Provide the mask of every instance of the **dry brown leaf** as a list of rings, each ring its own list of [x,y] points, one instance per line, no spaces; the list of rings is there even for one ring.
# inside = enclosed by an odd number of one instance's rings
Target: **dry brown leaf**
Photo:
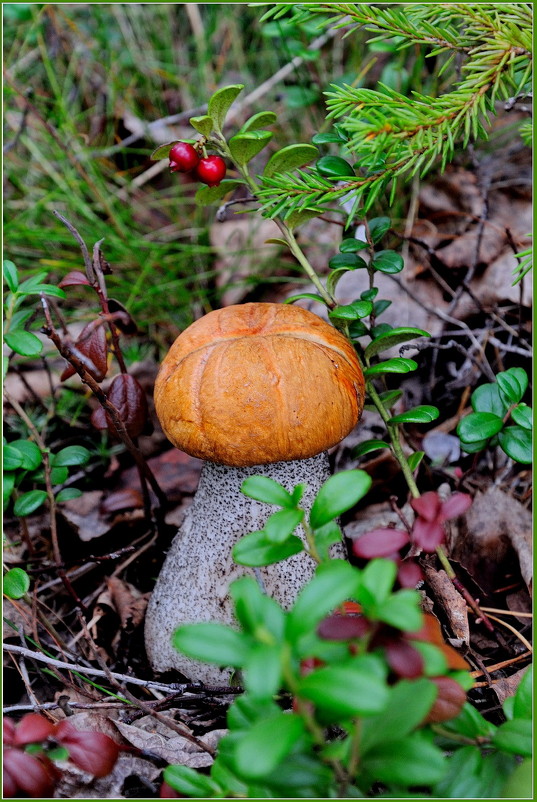
[[[107,585],[110,592],[114,608],[120,617],[121,627],[130,631],[140,625],[143,620],[149,596],[149,594],[142,594],[135,586],[116,577],[109,577],[107,580]]]
[[[170,763],[184,765],[193,768],[200,768],[212,765],[214,759],[209,753],[205,752],[190,741],[166,727],[161,721],[157,722],[152,718],[148,716],[139,720],[136,725],[130,725],[120,722],[115,722],[118,729],[125,739],[137,748],[151,751]],[[214,749],[222,736],[226,734],[227,730],[216,730],[200,737],[199,740]]]
[[[529,666],[524,667],[526,668],[521,669],[514,674],[508,677],[505,677],[493,682],[492,687],[498,697],[499,703],[502,704],[509,697],[513,696],[516,692],[521,681]]]
[[[84,493],[81,497],[63,503],[61,507],[60,512],[67,521],[75,530],[82,541],[86,542],[90,541],[107,533],[110,529],[110,523],[100,510],[102,499],[104,495],[102,491],[96,490]]]
[[[436,570],[426,564],[422,566],[426,580],[432,591],[434,598],[442,607],[448,620],[450,626],[456,638],[468,645],[470,637],[466,602],[454,587],[452,583],[444,570]]]

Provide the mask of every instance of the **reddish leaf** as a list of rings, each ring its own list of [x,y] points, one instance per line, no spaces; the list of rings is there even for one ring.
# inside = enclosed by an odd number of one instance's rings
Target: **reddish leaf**
[[[39,758],[21,750],[12,748],[5,750],[3,758],[5,771],[17,788],[25,792],[30,796],[34,798],[52,797],[56,783],[60,775],[58,771],[46,757]]]
[[[469,665],[455,648],[446,643],[442,632],[441,625],[433,614],[427,613],[424,616],[424,622],[423,626],[419,631],[409,634],[409,640],[419,640],[428,642],[434,645],[440,649],[446,659],[448,668],[452,670],[469,670]]]
[[[15,745],[21,746],[32,743],[36,743],[45,740],[50,736],[54,734],[55,726],[50,721],[40,714],[34,713],[29,713],[23,717],[17,726],[14,741]]]
[[[183,795],[178,792],[165,782],[163,781],[160,786],[159,797],[162,798],[184,798]]]
[[[7,765],[4,765],[3,776],[3,798],[11,798],[16,796],[17,792],[16,776],[13,775]]]
[[[77,730],[69,721],[65,720],[56,725],[56,739],[68,750],[71,761],[79,768],[97,777],[103,777],[110,773],[116,762],[120,751],[119,745],[110,737],[102,733]]]
[[[402,530],[383,528],[379,528],[366,533],[353,541],[353,551],[356,556],[367,559],[390,557],[395,554],[404,546],[409,543],[409,538],[406,532]]]
[[[148,414],[147,399],[141,386],[135,378],[127,374],[120,374],[113,379],[108,392],[108,399],[117,409],[130,437],[137,437],[143,430],[147,420]],[[115,433],[115,428],[108,414],[98,409],[91,415],[91,422],[97,428],[102,429],[107,428]]]
[[[446,501],[442,504],[441,513],[443,520],[449,520],[457,517],[465,513],[472,504],[472,498],[467,494],[456,492]]]
[[[444,676],[440,676],[431,679],[438,689],[438,696],[423,723],[440,723],[454,718],[460,713],[462,708],[466,701],[466,694],[462,687],[456,681],[449,677]]]
[[[108,307],[109,311],[113,316],[113,321],[117,328],[125,335],[133,335],[137,333],[138,329],[132,317],[124,305],[112,298],[108,298]]]
[[[402,638],[395,637],[394,639],[389,639],[385,644],[385,653],[386,659],[392,671],[402,678],[411,679],[417,678],[422,675],[424,666],[421,654],[407,641]]]
[[[106,334],[102,319],[96,319],[85,326],[74,344],[75,350],[74,355],[78,357],[86,369],[96,381],[102,381],[108,371]],[[60,378],[63,381],[71,376],[76,372],[70,364],[64,371]]]
[[[401,562],[398,568],[397,577],[399,584],[402,588],[415,588],[418,583],[424,579],[420,566],[414,560],[406,560]]]
[[[412,537],[414,544],[420,547],[423,551],[430,552],[434,552],[437,547],[442,543],[445,535],[443,525],[437,521],[429,522],[419,516],[414,523],[412,531]]]
[[[3,743],[8,746],[14,744],[15,730],[16,730],[15,723],[13,720],[7,717],[4,717],[3,722]]]
[[[334,614],[324,619],[319,625],[317,631],[318,636],[327,640],[343,641],[362,637],[370,631],[370,623],[365,617],[353,615],[348,615]]]
[[[411,506],[418,515],[425,520],[431,522],[440,518],[441,514],[441,502],[438,494],[434,491],[430,491],[417,498],[411,500]]]
[[[91,285],[85,274],[82,271],[74,270],[68,273],[62,280],[58,285],[59,288],[63,288],[68,286],[83,285]]]

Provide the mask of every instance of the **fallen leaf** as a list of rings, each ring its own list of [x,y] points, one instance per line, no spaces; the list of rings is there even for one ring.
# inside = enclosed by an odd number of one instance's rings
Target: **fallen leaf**
[[[509,677],[504,677],[497,680],[492,683],[492,687],[498,698],[500,705],[509,697],[514,696],[520,683],[529,667],[528,665],[525,668],[521,669]]]
[[[107,580],[107,585],[110,592],[114,607],[120,618],[122,628],[131,631],[135,628],[140,625],[143,620],[148,600],[149,594],[142,594],[135,586],[116,577],[109,577]]]
[[[169,762],[194,768],[209,767],[213,762],[213,757],[195,744],[168,728],[161,721],[157,722],[149,716],[138,720],[137,725],[129,725],[119,721],[115,723],[119,731],[127,741],[137,748],[150,751]],[[227,730],[217,730],[199,737],[199,740],[214,749],[222,736],[226,734]]]

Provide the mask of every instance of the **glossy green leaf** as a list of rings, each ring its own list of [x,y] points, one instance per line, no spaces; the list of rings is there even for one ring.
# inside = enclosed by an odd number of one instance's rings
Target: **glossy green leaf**
[[[528,386],[528,379],[526,371],[521,368],[512,368],[508,370],[497,374],[496,379],[500,392],[503,401],[509,405],[520,402]]]
[[[356,177],[355,171],[351,164],[339,156],[327,155],[318,159],[315,165],[316,169],[322,176],[333,179],[340,179],[348,177]]]
[[[244,88],[243,84],[237,84],[224,87],[216,91],[209,100],[208,105],[208,116],[213,119],[215,130],[222,130],[228,112],[231,106],[237,97]]]
[[[381,352],[413,339],[421,337],[430,337],[429,333],[421,329],[410,327],[399,327],[392,329],[388,332],[376,338],[369,344],[365,350],[365,357],[368,361],[373,356]]]
[[[340,526],[338,525],[336,521],[330,521],[322,527],[314,531],[315,546],[321,559],[328,560],[330,556],[330,547],[333,545],[342,541],[342,534]]]
[[[402,390],[390,390],[382,392],[378,395],[383,405],[388,409],[392,408],[399,399],[402,398],[403,394]]]
[[[228,194],[234,190],[244,182],[232,179],[225,179],[215,186],[201,186],[196,192],[195,197],[195,201],[198,205],[205,206],[215,203],[223,199]]]
[[[205,137],[209,137],[215,126],[212,117],[208,115],[203,115],[199,116],[191,117],[189,120],[190,125],[200,134]]]
[[[4,335],[4,340],[10,349],[23,356],[32,357],[38,356],[43,349],[43,345],[40,339],[35,335],[22,329],[16,329]]]
[[[257,130],[273,124],[277,121],[277,115],[271,111],[261,111],[250,117],[240,129],[240,133]]]
[[[19,286],[18,271],[16,265],[10,260],[3,260],[3,274],[6,282],[11,292],[16,292]]]
[[[513,714],[515,718],[531,719],[532,715],[532,691],[533,667],[530,665],[526,670],[519,684],[514,697]]]
[[[474,412],[490,412],[503,418],[507,412],[508,406],[501,398],[499,388],[495,382],[478,386],[473,392],[471,398],[471,405]]]
[[[251,642],[249,637],[226,626],[217,623],[203,622],[194,624],[186,624],[176,629],[172,636],[172,645],[179,651],[195,659],[223,666],[242,667],[249,657],[251,650]]]
[[[241,165],[245,165],[260,152],[266,146],[273,136],[272,132],[252,130],[248,132],[240,133],[232,137],[229,141],[229,147],[234,160]]]
[[[319,528],[351,508],[368,492],[372,482],[371,477],[364,471],[356,469],[341,472],[329,478],[320,489],[311,508],[309,522],[313,529]]]
[[[285,301],[286,304],[293,303],[298,300],[304,299],[316,301],[326,306],[325,300],[319,295],[310,293],[301,293],[289,297]]]
[[[369,751],[363,762],[363,769],[378,782],[400,785],[406,788],[410,786],[425,786],[438,782],[443,776],[447,767],[446,758],[442,750],[433,744],[425,733],[416,732],[398,740],[396,732],[392,741],[384,741],[378,744]]]
[[[420,595],[418,591],[404,588],[391,595],[380,604],[376,610],[376,614],[379,619],[392,626],[410,632],[414,632],[420,629],[423,624],[423,615],[420,609]]]
[[[350,268],[342,267],[331,271],[327,277],[326,282],[326,289],[331,295],[335,295],[335,290],[342,276],[348,272]]]
[[[368,242],[354,238],[347,238],[342,240],[340,244],[339,249],[341,253],[354,253],[364,249],[368,248]],[[370,298],[364,298],[364,300],[373,300]],[[375,294],[379,291],[377,288]],[[362,292],[362,299],[364,295]]]
[[[387,217],[378,217],[368,221],[369,234],[374,244],[377,244],[389,230],[391,226],[391,220]]]
[[[83,495],[81,490],[74,488],[65,488],[60,490],[56,496],[55,499],[57,503],[61,503],[70,500],[81,497]]]
[[[392,302],[386,299],[380,299],[374,303],[374,312],[377,317],[381,315],[385,310],[391,306]],[[375,332],[375,336],[381,336],[387,333],[388,330],[383,331],[376,329]],[[390,327],[390,331],[394,331],[394,327]],[[381,326],[384,325],[385,326],[387,324],[380,324]],[[378,330],[378,335],[376,334]]]
[[[288,536],[284,542],[275,542],[268,537],[264,530],[249,533],[235,544],[232,550],[232,556],[234,561],[239,564],[254,567],[259,567],[274,564],[302,551],[304,547],[300,538],[294,535]]]
[[[340,666],[329,666],[317,669],[300,680],[298,687],[299,696],[313,702],[328,720],[333,721],[378,713],[384,709],[389,699],[388,687],[382,679],[371,673],[365,661],[362,668],[359,660],[355,660],[352,665]]]
[[[374,269],[387,274],[395,274],[401,272],[404,266],[404,260],[400,254],[391,250],[384,250],[376,253],[372,262],[371,265]]]
[[[528,429],[517,426],[507,426],[499,433],[498,438],[502,450],[512,459],[523,464],[531,464],[533,455],[532,450],[532,434]]]
[[[38,284],[33,287],[31,291],[26,291],[25,294],[28,295],[35,295],[43,293],[43,294],[63,299],[66,297],[64,290],[60,289],[60,288],[50,284]],[[19,286],[19,291],[21,291],[22,284],[20,288]]]
[[[521,763],[517,764],[500,791],[499,797],[503,799],[516,799],[520,800],[527,799],[531,799],[533,791],[533,779],[534,775],[533,766],[533,762],[530,758],[526,758]]]
[[[19,567],[15,567],[7,571],[3,578],[3,591],[10,599],[20,599],[28,592],[30,585],[30,579],[26,571]]]
[[[300,509],[293,508],[289,509],[283,509],[269,516],[265,524],[263,529],[269,541],[276,544],[283,542],[292,534],[303,519],[305,513]]]
[[[369,367],[363,372],[366,378],[387,373],[407,373],[417,369],[418,365],[414,360],[400,357],[383,361],[375,365]]]
[[[531,720],[517,718],[510,721],[506,721],[498,727],[492,739],[492,743],[499,749],[506,752],[524,757],[531,757],[532,753],[532,725]]]
[[[24,456],[19,450],[10,444],[6,444],[3,449],[3,467],[4,471],[14,471],[22,467]]]
[[[362,573],[360,587],[358,597],[363,606],[366,613],[376,617],[378,605],[380,605],[390,597],[397,573],[397,566],[395,561],[381,558],[376,558],[369,561]]]
[[[279,691],[282,681],[282,671],[281,644],[257,643],[252,649],[249,657],[243,669],[244,677],[244,684],[247,692],[257,699],[271,698]]]
[[[164,770],[163,779],[168,785],[184,797],[209,798],[217,795],[219,791],[218,787],[211,778],[187,766],[179,765],[168,765]]]
[[[360,572],[345,560],[334,559],[317,567],[313,578],[302,588],[288,617],[287,629],[289,637],[295,641],[305,634],[309,634],[324,617],[335,610],[342,602],[356,594],[360,580]]]
[[[51,465],[55,467],[77,466],[84,465],[89,461],[91,454],[87,448],[77,445],[67,446],[51,456]]]
[[[348,329],[349,333],[349,337],[354,341],[359,339],[364,336],[369,334],[369,331],[366,325],[360,320],[355,320],[350,322]]]
[[[457,428],[457,433],[462,442],[471,444],[491,437],[497,434],[503,428],[503,419],[493,413],[483,412],[471,413],[459,421]]]
[[[359,457],[374,451],[386,448],[390,448],[390,443],[386,441],[375,439],[371,439],[362,442],[352,450],[352,457]]]
[[[329,267],[332,269],[336,269],[344,267],[351,270],[362,269],[367,268],[367,264],[364,259],[363,259],[352,252],[342,252],[332,257],[329,261]]]
[[[20,495],[15,501],[13,509],[15,515],[21,517],[26,516],[34,512],[43,504],[47,497],[47,493],[43,490],[33,490]]]
[[[417,451],[410,455],[407,460],[411,471],[414,472],[417,468],[425,455],[425,451]]]
[[[67,480],[69,472],[68,467],[62,466],[52,467],[50,474],[50,478],[52,485],[56,485],[63,484]],[[44,482],[44,477],[42,479]]]
[[[237,743],[234,754],[234,761],[240,776],[252,779],[268,777],[272,772],[277,771],[277,766],[291,751],[296,743],[304,734],[304,722],[299,716],[280,712],[268,718],[255,723]]]
[[[389,688],[389,703],[385,712],[369,717],[362,722],[362,731],[360,743],[361,754],[365,755],[372,747],[387,741],[392,741],[395,733],[400,740],[411,733],[424,719],[438,695],[438,689],[430,680],[422,678],[415,680],[401,680]]]
[[[389,424],[418,423],[427,423],[439,418],[439,411],[437,407],[426,405],[421,405],[395,416],[389,419]]]
[[[329,312],[329,317],[332,319],[341,319],[354,321],[368,316],[372,310],[372,303],[368,301],[357,300],[350,304],[338,306]]]
[[[160,145],[152,152],[150,156],[151,160],[159,160],[169,158],[169,153],[171,149],[179,140],[174,140],[167,143]],[[186,141],[185,139],[180,141]]]
[[[42,464],[42,454],[39,448],[33,441],[20,439],[9,444],[11,448],[16,449],[22,456],[22,460],[21,467],[31,471],[35,470]]]
[[[291,494],[280,484],[270,477],[264,476],[252,476],[244,480],[241,486],[241,492],[250,498],[263,502],[283,507],[291,508],[295,506]]]
[[[317,148],[309,144],[291,144],[275,152],[268,161],[263,172],[263,177],[270,178],[276,174],[290,172],[307,164],[317,157],[318,153]]]
[[[312,142],[314,145],[318,145],[334,143],[342,143],[346,141],[345,139],[336,132],[334,133],[319,133],[315,134],[312,138]]]
[[[533,424],[532,409],[524,403],[521,403],[511,410],[511,416],[514,422],[523,428],[531,431],[533,428]]]
[[[4,471],[3,476],[3,507],[4,511],[5,511],[9,503],[11,495],[13,491],[15,484],[15,473],[12,473]]]
[[[230,595],[234,602],[235,616],[245,632],[251,635],[257,640],[263,642],[271,642],[278,641],[282,638],[285,624],[285,616],[283,611],[276,601],[262,592],[254,577],[245,575],[232,582],[229,589]]]

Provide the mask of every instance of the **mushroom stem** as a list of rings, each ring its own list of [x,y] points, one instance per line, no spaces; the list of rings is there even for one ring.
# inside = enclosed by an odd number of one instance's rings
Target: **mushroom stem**
[[[203,664],[181,654],[172,647],[171,640],[174,631],[180,624],[207,621],[234,625],[233,604],[228,592],[229,583],[245,574],[257,576],[267,594],[287,609],[292,605],[299,591],[312,575],[315,568],[315,561],[304,551],[282,562],[256,569],[234,564],[231,553],[232,547],[243,535],[262,529],[267,518],[276,508],[246,497],[241,491],[243,480],[254,475],[269,476],[290,491],[299,483],[307,483],[301,504],[308,511],[320,487],[330,475],[328,455],[324,452],[307,459],[245,467],[231,467],[209,462],[204,462],[196,495],[172,544],[149,602],[146,617],[145,634],[148,657],[154,669],[161,672],[175,668],[187,677],[209,684],[224,684],[231,676],[231,669]],[[344,558],[344,545],[335,544],[331,556]],[[305,540],[301,526],[296,532]]]

